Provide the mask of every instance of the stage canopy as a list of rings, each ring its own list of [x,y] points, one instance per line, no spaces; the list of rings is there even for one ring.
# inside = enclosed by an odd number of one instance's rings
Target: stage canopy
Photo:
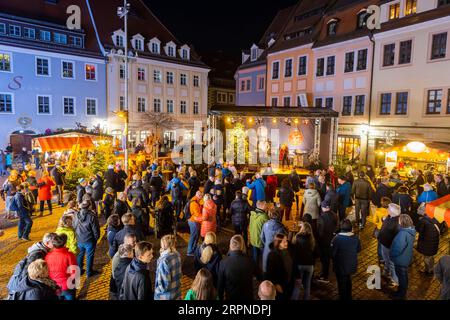
[[[340,115],[338,112],[328,108],[310,107],[282,107],[260,106],[242,106],[226,105],[224,106],[212,106],[208,112],[209,115],[214,116],[243,116],[266,117],[289,117],[312,118],[336,118]]]

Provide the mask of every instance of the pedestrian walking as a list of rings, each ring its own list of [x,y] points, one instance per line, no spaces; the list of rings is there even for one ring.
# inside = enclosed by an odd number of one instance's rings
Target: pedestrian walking
[[[339,204],[339,208],[338,212],[339,216],[339,221],[343,221],[345,219],[346,215],[347,208],[351,207],[352,203],[351,202],[351,191],[352,187],[351,183],[347,179],[349,178],[346,176],[339,176],[338,179],[338,186],[336,190],[337,194],[338,194]]]
[[[176,248],[176,237],[173,235],[166,235],[161,238],[160,256],[158,259],[155,280],[155,285],[154,300],[181,300],[181,280],[182,276],[181,263],[181,257]]]
[[[19,218],[18,229],[18,239],[21,240],[30,241],[29,236],[33,223],[31,216],[30,207],[26,199],[24,194],[25,188],[23,185],[18,185],[16,191],[12,200],[10,208],[17,212]]]
[[[248,244],[248,234],[249,216],[251,211],[251,207],[248,202],[248,201],[243,199],[242,192],[239,190],[235,192],[235,200],[231,201],[230,210],[231,219],[235,234],[241,234],[247,247]]]
[[[371,184],[365,178],[365,173],[360,171],[359,175],[359,179],[355,180],[352,186],[352,195],[355,199],[355,211],[357,223],[359,224],[360,229],[364,229],[366,222],[366,218],[369,214],[370,202],[372,190]]]

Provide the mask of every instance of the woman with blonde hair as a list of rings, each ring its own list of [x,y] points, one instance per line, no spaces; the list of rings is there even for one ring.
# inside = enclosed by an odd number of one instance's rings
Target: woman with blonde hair
[[[181,280],[182,276],[181,263],[181,257],[176,248],[176,237],[173,235],[166,235],[162,237],[161,242],[160,256],[157,262],[157,266],[155,280],[155,285],[154,300],[181,300]]]
[[[216,300],[217,296],[214,284],[213,283],[213,277],[210,271],[205,268],[203,268],[198,271],[196,276],[192,284],[191,289],[188,291],[184,300]]]
[[[205,267],[211,274],[213,278],[214,285],[217,285],[217,280],[219,269],[221,259],[222,261],[222,256],[217,245],[216,234],[213,232],[209,232],[205,234],[205,239],[203,243],[196,251],[194,257],[194,265],[196,272]]]

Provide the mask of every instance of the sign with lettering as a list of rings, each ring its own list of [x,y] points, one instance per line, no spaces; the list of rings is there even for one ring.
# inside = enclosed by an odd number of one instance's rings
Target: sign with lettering
[[[79,6],[75,5],[72,5],[67,8],[66,13],[71,15],[67,18],[67,20],[66,25],[69,30],[77,30],[81,29],[81,10]]]
[[[381,28],[381,10],[380,6],[376,5],[370,5],[367,9],[368,16],[366,24],[368,29],[371,30],[380,30]]]

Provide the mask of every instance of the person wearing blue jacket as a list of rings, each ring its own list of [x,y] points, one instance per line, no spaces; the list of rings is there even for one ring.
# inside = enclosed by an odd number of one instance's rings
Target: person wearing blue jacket
[[[14,196],[12,201],[14,202],[17,208],[17,213],[19,218],[18,229],[18,240],[30,241],[29,236],[33,223],[33,222],[30,216],[31,215],[29,205],[26,200],[24,194],[25,188],[22,184],[17,186],[17,191]]]
[[[173,176],[172,180],[168,183],[166,191],[171,191],[172,204],[175,210],[177,218],[178,216],[179,218],[182,208],[181,209],[182,204],[182,190],[183,190],[187,189],[185,185],[181,182],[181,179],[176,175],[178,174],[174,173]]]
[[[350,182],[347,181],[347,177],[342,175],[343,176],[338,177],[338,183],[339,185],[336,191],[339,197],[339,211],[338,209],[339,216],[339,220],[342,221],[345,219],[346,209],[351,206],[351,186]]]
[[[408,286],[408,270],[413,258],[413,251],[416,232],[413,222],[410,216],[406,214],[401,214],[399,217],[399,221],[400,229],[393,241],[390,250],[390,257],[395,267],[395,271],[399,281],[398,291],[390,296],[394,299],[405,299]]]
[[[258,201],[265,201],[265,191],[266,183],[262,178],[260,173],[256,173],[255,178],[255,179],[252,183],[248,178],[246,185],[248,188],[252,190],[252,198],[254,204]]]
[[[272,243],[276,234],[289,234],[281,221],[282,213],[283,212],[280,208],[276,208],[269,212],[269,220],[263,224],[260,238],[264,247],[263,250],[263,273],[267,272],[267,259],[270,252],[270,246]]]
[[[423,187],[424,191],[421,193],[417,199],[417,201],[419,204],[423,203],[427,203],[436,200],[438,197],[436,192],[435,192],[430,184],[425,184]]]

